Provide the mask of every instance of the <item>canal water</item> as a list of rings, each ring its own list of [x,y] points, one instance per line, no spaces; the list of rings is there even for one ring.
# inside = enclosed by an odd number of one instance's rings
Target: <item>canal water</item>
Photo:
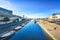
[[[22,30],[17,31],[15,35],[11,37],[11,39],[9,40],[49,40],[45,33],[44,32],[39,26],[38,24],[34,23],[34,21],[32,21],[30,22],[21,29]]]

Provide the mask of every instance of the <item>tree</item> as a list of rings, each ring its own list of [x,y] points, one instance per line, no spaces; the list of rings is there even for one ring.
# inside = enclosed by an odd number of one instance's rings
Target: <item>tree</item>
[[[4,19],[5,22],[9,21],[9,19],[10,18],[6,17]]]

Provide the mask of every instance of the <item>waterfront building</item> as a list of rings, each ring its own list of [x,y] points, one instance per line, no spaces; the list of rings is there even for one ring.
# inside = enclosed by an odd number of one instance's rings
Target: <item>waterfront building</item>
[[[7,9],[3,8],[0,7],[0,15],[12,15],[12,11]]]
[[[12,15],[12,11],[7,9],[1,8],[0,6],[0,21],[3,21],[6,16],[8,15],[9,18],[9,15]]]
[[[53,15],[48,17],[48,21],[59,22],[60,22],[60,14],[51,14]]]
[[[4,18],[8,18],[10,22],[11,21],[16,21],[14,20],[20,19],[17,21],[21,20],[22,17],[18,16],[12,14],[12,11],[7,9],[3,8],[0,7],[0,23],[1,21],[4,22]]]
[[[60,19],[60,14],[52,14],[54,15],[47,17],[50,19],[55,19],[53,20]]]
[[[20,18],[21,19],[23,17],[17,16],[12,14],[12,11],[7,9],[1,8],[0,9],[0,37],[4,37],[1,35],[5,35],[4,34],[8,36],[7,33],[11,32],[14,28],[14,26],[18,26],[16,25],[15,25],[17,21],[18,23]],[[21,20],[20,19],[20,21],[21,21]]]

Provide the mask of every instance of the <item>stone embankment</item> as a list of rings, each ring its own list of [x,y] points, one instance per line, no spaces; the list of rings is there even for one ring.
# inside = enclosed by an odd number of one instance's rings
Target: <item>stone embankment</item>
[[[36,20],[36,23],[39,24],[40,27],[53,39],[51,40],[60,40],[60,35],[59,37],[60,33],[60,25],[53,23],[51,23],[47,21],[40,20]]]

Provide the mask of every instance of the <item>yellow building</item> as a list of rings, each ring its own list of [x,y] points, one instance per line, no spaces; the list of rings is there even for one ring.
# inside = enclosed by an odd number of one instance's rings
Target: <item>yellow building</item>
[[[48,20],[51,21],[60,21],[60,14],[53,14],[53,15],[48,17]]]

